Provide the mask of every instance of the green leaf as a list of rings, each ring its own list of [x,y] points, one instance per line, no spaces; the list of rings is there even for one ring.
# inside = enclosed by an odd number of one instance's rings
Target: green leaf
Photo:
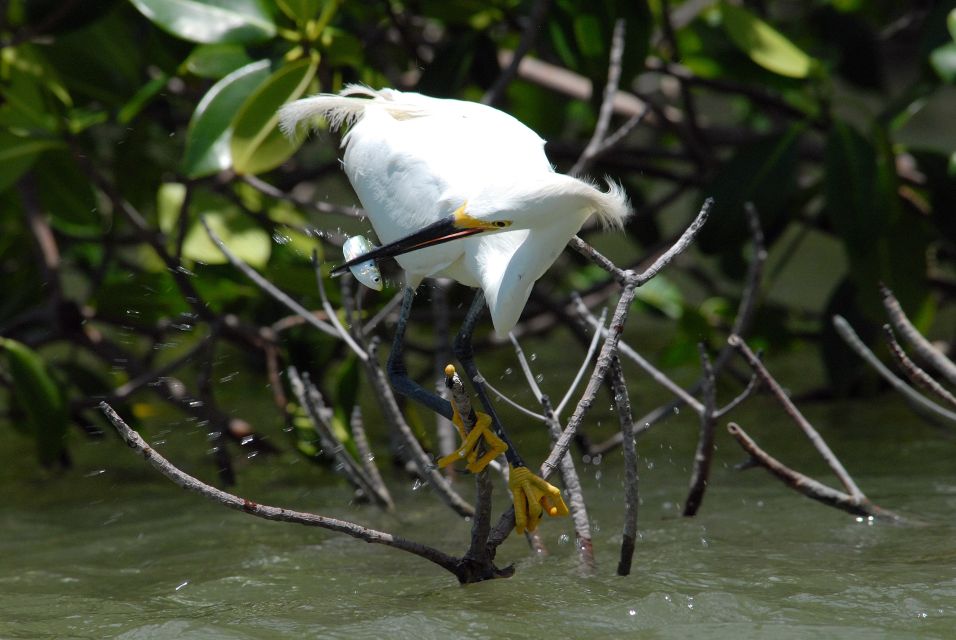
[[[117,115],[117,121],[121,124],[127,124],[133,120],[139,113],[166,85],[169,79],[165,73],[149,81],[137,91],[134,95],[119,111]]]
[[[826,211],[833,228],[844,244],[850,264],[850,276],[855,286],[860,310],[869,315],[871,321],[883,321],[883,311],[876,286],[881,281],[895,291],[907,308],[914,308],[920,305],[927,292],[925,274],[926,270],[927,232],[925,219],[901,207],[898,195],[898,179],[895,168],[895,159],[886,132],[877,127],[871,139],[866,137],[845,123],[838,122],[832,128],[825,151]]]
[[[185,201],[187,191],[185,185],[181,183],[163,183],[157,191],[157,217],[160,230],[163,234],[170,235],[174,229],[179,218],[182,206]]]
[[[276,3],[283,12],[298,24],[303,24],[308,21],[315,19],[318,13],[320,4],[322,4],[322,0],[276,0]]]
[[[602,33],[601,24],[597,16],[586,13],[575,15],[573,22],[573,28],[576,40],[580,51],[585,57],[592,58],[602,56],[604,52],[604,38]]]
[[[232,157],[230,151],[231,123],[245,100],[269,75],[269,61],[262,60],[245,66],[228,75],[211,87],[198,104],[189,124],[182,170],[189,178],[196,178],[217,173],[232,166]]]
[[[956,41],[956,7],[950,11],[947,17],[946,21],[949,32],[954,41]]]
[[[298,61],[281,68],[270,76],[245,102],[233,120],[230,147],[234,171],[241,174],[255,174],[270,170],[281,164],[294,153],[300,143],[291,141],[279,131],[277,111],[282,104],[300,97],[305,91],[314,76],[318,63],[316,59]]]
[[[66,451],[65,439],[69,420],[65,401],[59,386],[50,374],[42,357],[30,348],[12,339],[0,338],[0,348],[6,355],[10,377],[13,383],[16,404],[24,412],[37,445],[38,456],[42,464],[49,465],[62,459]]]
[[[158,26],[173,35],[190,41],[202,43],[247,43],[262,42],[275,36],[276,28],[267,6],[260,0],[129,0],[141,13]]]
[[[323,32],[321,39],[325,63],[332,67],[343,66],[350,66],[358,68],[363,64],[364,46],[361,40],[355,36],[343,30],[328,26]]]
[[[267,265],[271,252],[271,238],[264,230],[255,226],[245,217],[231,211],[225,212],[213,211],[202,214],[211,228],[235,255],[251,266],[260,269]],[[183,257],[207,264],[223,264],[229,261],[208,236],[201,224],[195,223],[187,233],[183,246]]]
[[[71,155],[66,151],[46,152],[35,166],[34,172],[37,179],[38,193],[44,209],[50,213],[51,222],[56,229],[70,233],[99,233],[101,217],[97,209],[98,203],[88,177],[82,172]]]
[[[668,318],[675,319],[681,318],[684,312],[684,298],[680,289],[671,281],[664,277],[658,276],[638,289],[636,298],[647,305],[659,311]]]
[[[43,139],[17,136],[5,131],[0,131],[0,192],[4,191],[19,179],[33,164],[41,152],[51,149],[60,148],[64,146],[61,141],[53,139]]]
[[[199,77],[215,79],[219,79],[253,62],[241,45],[230,43],[218,43],[214,44],[205,44],[197,46],[186,60],[184,64],[187,71]]]
[[[935,49],[930,53],[929,60],[931,65],[940,78],[946,82],[951,84],[956,82],[956,42],[950,42]]]
[[[715,198],[716,203],[712,214],[721,224],[705,226],[698,238],[698,245],[704,252],[720,254],[725,272],[741,274],[745,268],[740,249],[750,238],[744,210],[745,203],[751,202],[755,205],[765,232],[772,238],[788,222],[795,197],[798,168],[797,146],[803,132],[803,127],[795,126],[782,134],[742,146],[725,162],[702,191]]]
[[[816,61],[774,28],[745,9],[722,2],[721,7],[722,23],[730,39],[757,64],[770,71],[790,78],[806,78],[817,65]]]

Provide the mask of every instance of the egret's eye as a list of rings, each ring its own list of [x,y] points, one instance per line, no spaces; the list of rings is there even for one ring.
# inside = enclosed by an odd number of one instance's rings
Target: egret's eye
[[[503,228],[508,226],[508,222],[504,221],[494,221],[494,226],[498,228]]]

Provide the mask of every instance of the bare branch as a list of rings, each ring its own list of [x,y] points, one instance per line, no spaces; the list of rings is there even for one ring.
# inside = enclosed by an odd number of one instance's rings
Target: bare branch
[[[942,419],[951,423],[956,423],[956,413],[950,411],[926,398],[913,389],[889,370],[863,342],[845,319],[841,316],[835,315],[832,320],[834,326],[839,334],[851,349],[857,353],[860,357],[895,389],[900,392],[916,411],[928,419],[935,420]]]
[[[816,430],[797,408],[763,364],[738,335],[731,335],[728,339],[728,343],[740,353],[759,377],[764,385],[772,394],[807,437],[837,477],[841,483],[854,500],[864,500],[864,495],[840,461]]]
[[[381,544],[412,553],[429,561],[458,576],[458,559],[431,547],[402,538],[389,533],[368,528],[346,521],[311,513],[301,512],[260,504],[222,491],[206,484],[180,470],[153,449],[134,431],[124,422],[108,404],[102,403],[100,408],[117,430],[128,446],[144,457],[152,466],[177,485],[229,508],[268,520],[288,522],[323,528],[345,534],[366,542]]]
[[[568,173],[573,176],[580,175],[588,169],[596,157],[607,134],[613,112],[614,98],[618,90],[622,67],[622,61],[625,43],[625,35],[626,21],[619,17],[615,22],[612,36],[608,69],[608,78],[604,91],[595,129],[589,142],[579,158]]]
[[[829,487],[803,474],[791,469],[765,452],[735,423],[730,423],[727,428],[729,432],[757,465],[762,466],[792,489],[815,500],[855,515],[879,517],[897,521],[902,520],[899,516],[872,503],[863,495],[856,497]]]
[[[883,326],[891,355],[895,358],[898,364],[910,380],[916,385],[934,394],[956,410],[956,398],[925,371],[909,358],[896,339],[891,327],[887,324]]]
[[[912,345],[919,357],[928,362],[952,384],[956,384],[956,365],[948,358],[933,346],[916,328],[905,314],[899,302],[888,287],[881,286],[881,291],[883,298],[883,302],[894,328]]]
[[[688,494],[684,506],[683,515],[689,517],[696,515],[701,505],[707,487],[714,450],[714,439],[716,423],[716,383],[714,371],[704,345],[698,344],[703,374],[703,409],[699,413],[700,423],[698,441],[696,449]]]
[[[484,95],[481,100],[482,104],[493,106],[498,103],[509,85],[517,74],[520,63],[533,47],[545,19],[550,8],[551,0],[536,0],[530,12],[527,23],[522,33],[521,40],[502,71],[492,86]]]
[[[632,411],[626,383],[619,359],[615,356],[609,372],[611,384],[622,437],[625,468],[624,488],[625,504],[621,551],[616,574],[622,576],[630,574],[637,534],[637,522],[639,502],[637,460]]]

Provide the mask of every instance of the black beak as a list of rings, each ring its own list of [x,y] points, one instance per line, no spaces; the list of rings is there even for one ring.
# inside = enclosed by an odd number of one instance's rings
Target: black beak
[[[332,277],[344,274],[350,267],[371,260],[379,261],[386,258],[395,257],[415,250],[437,245],[484,232],[489,229],[478,227],[462,227],[454,213],[405,237],[370,251],[333,268],[331,272]]]

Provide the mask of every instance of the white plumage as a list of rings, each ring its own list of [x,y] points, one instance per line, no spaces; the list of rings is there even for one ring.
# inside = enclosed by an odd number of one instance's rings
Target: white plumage
[[[462,209],[469,217],[485,222],[510,221],[508,229],[486,232],[395,256],[412,288],[426,276],[445,276],[471,287],[482,287],[496,332],[507,333],[517,322],[535,281],[551,266],[571,237],[593,213],[608,226],[621,226],[630,211],[623,189],[611,181],[605,193],[590,183],[555,172],[544,154],[544,140],[515,118],[491,107],[464,101],[431,98],[419,94],[351,85],[338,95],[322,94],[291,103],[280,109],[280,127],[292,136],[301,122],[323,116],[331,129],[351,125],[341,144],[345,147],[344,168],[382,243],[394,242]]]

